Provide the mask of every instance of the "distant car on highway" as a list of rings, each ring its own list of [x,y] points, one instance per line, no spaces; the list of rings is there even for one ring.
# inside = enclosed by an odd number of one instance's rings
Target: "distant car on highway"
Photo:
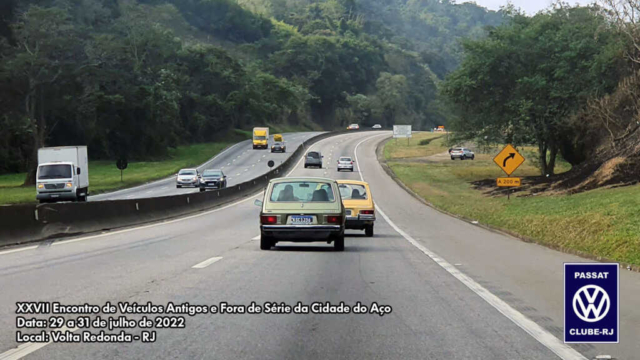
[[[255,204],[262,207],[260,214],[260,249],[269,250],[280,241],[305,242],[333,242],[335,251],[344,251],[345,209],[342,203],[336,181],[328,178],[305,177],[271,179],[267,187],[263,200],[256,200]]]
[[[474,160],[475,156],[475,155],[470,149],[466,148],[452,148],[449,152],[452,161],[458,158],[462,160],[469,159]]]
[[[382,129],[382,126],[380,124],[376,124],[372,126],[372,129]]]
[[[359,129],[359,125],[357,124],[352,124],[347,127],[347,130],[357,130]]]
[[[272,153],[276,152],[280,152],[285,153],[286,151],[286,147],[284,143],[280,142],[275,142],[271,147],[271,151]]]
[[[176,188],[182,188],[183,186],[192,187],[199,187],[199,179],[197,169],[182,169],[177,173],[176,184]]]
[[[319,151],[311,151],[306,154],[304,166],[306,168],[311,167],[315,167],[322,168],[322,159],[323,157]]]
[[[349,170],[353,173],[353,162],[352,158],[348,157],[340,157],[337,162],[337,171],[345,170]]]
[[[342,201],[345,207],[345,213],[346,217],[345,228],[350,229],[365,230],[366,236],[370,237],[374,236],[375,207],[368,183],[363,181],[347,180],[337,180]]]
[[[203,172],[200,178],[199,186],[200,188],[200,192],[204,192],[207,189],[221,189],[227,187],[227,180],[222,170],[218,169],[208,169]]]

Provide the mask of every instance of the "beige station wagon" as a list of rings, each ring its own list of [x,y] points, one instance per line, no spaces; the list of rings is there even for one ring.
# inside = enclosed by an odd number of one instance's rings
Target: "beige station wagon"
[[[345,210],[341,198],[337,182],[333,179],[314,177],[292,177],[274,179],[270,181],[266,189],[263,200],[256,200],[255,204],[262,207],[260,214],[260,229],[261,235],[260,246],[261,250],[268,250],[279,241],[302,242],[333,242],[335,250],[344,251]]]

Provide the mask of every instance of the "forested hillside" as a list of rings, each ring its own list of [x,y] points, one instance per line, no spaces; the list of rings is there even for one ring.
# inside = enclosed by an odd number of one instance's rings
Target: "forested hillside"
[[[286,0],[116,0],[11,0],[1,2],[0,36],[0,172],[34,170],[36,148],[44,146],[88,144],[91,158],[114,158],[125,155],[132,159],[158,157],[177,144],[219,140],[238,130],[260,125],[277,125],[300,129],[336,129],[354,121],[363,125],[405,123],[424,129],[444,121],[436,89],[437,84],[461,59],[458,41],[461,37],[482,38],[485,26],[498,24],[503,16],[472,4],[458,5],[437,1],[328,0],[324,1]]]
[[[635,14],[640,10],[640,1],[617,2],[612,0],[604,0],[587,7],[572,7],[560,5],[530,17],[514,11],[502,25],[492,29],[486,38],[464,41],[464,61],[440,87],[452,110],[450,124],[458,141],[472,140],[481,144],[510,142],[517,145],[536,144],[538,152],[536,162],[544,182],[555,184],[541,188],[557,192],[577,192],[605,186],[637,183],[640,171],[640,86],[638,67],[640,63],[640,30]],[[572,171],[554,177],[556,160],[560,156],[574,166]]]

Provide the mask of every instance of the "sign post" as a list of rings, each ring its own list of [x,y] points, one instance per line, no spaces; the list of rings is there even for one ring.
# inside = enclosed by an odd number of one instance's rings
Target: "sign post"
[[[393,136],[396,140],[395,141],[397,142],[397,138],[407,138],[408,144],[409,145],[410,138],[412,137],[412,129],[411,125],[393,125]]]
[[[497,187],[517,187],[521,186],[521,178],[510,178],[511,174],[526,160],[511,144],[507,144],[493,160],[507,175],[507,178],[497,178]],[[508,200],[510,199],[510,189],[507,190]]]
[[[118,159],[116,164],[117,168],[121,171],[121,183],[123,180],[123,170],[125,170],[127,168],[128,164],[128,162],[126,158],[124,157],[122,157]]]

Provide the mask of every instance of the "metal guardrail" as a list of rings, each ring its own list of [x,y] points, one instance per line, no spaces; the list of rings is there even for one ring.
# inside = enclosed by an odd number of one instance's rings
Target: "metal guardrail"
[[[292,168],[310,145],[318,141],[345,132],[341,131],[324,133],[303,141],[289,158],[265,174],[245,182],[220,190],[159,197],[124,200],[112,200],[93,202],[75,203],[29,204],[0,206],[0,246],[14,245],[51,238],[101,231],[153,222],[177,217],[206,210],[255,194],[265,187],[271,179],[283,176]]]

